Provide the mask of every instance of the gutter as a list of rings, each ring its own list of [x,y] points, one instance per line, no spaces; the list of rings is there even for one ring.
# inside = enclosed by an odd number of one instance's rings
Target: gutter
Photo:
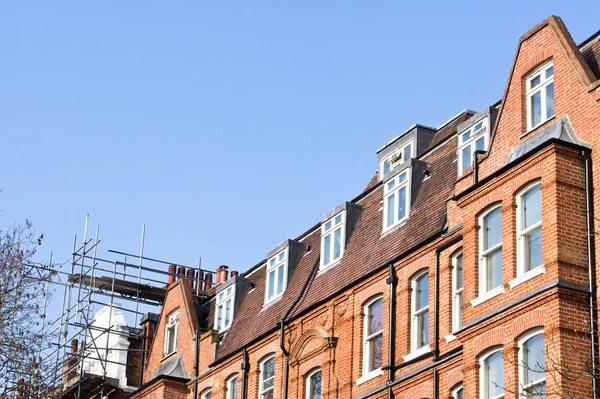
[[[591,342],[591,357],[593,398],[596,399],[600,397],[599,390],[599,379],[598,370],[599,366],[598,329],[597,290],[595,266],[595,250],[594,215],[593,180],[592,171],[593,167],[591,158],[591,154],[589,150],[583,150],[582,154],[585,164],[585,183],[586,205],[587,251],[588,262],[589,296],[589,309]]]

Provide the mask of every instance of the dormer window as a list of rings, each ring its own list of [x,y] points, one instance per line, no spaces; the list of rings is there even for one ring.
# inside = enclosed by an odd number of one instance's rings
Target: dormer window
[[[230,285],[229,287],[217,294],[217,298],[215,316],[215,329],[222,332],[228,329],[231,325],[233,318],[234,304],[234,300],[235,292],[234,285]]]
[[[549,62],[540,67],[528,76],[526,80],[527,113],[527,123],[528,130],[532,130],[554,116],[554,86],[553,81],[554,77],[553,64]]]
[[[286,287],[287,281],[287,259],[288,249],[287,247],[270,258],[267,263],[266,296],[265,301],[266,303],[274,300],[282,295]]]
[[[342,211],[324,223],[322,223],[321,257],[321,268],[322,270],[332,265],[341,259],[344,251],[345,235],[345,224],[346,212]]]
[[[475,150],[487,151],[489,136],[489,118],[484,118],[467,129],[458,135],[458,172],[460,177],[464,172],[464,171],[471,167],[473,163]]]
[[[408,169],[401,173],[400,173],[384,183],[384,232],[394,227],[406,219],[409,215],[410,201],[409,169]]]
[[[406,160],[410,160],[413,156],[413,150],[412,142],[409,142],[392,153],[383,160],[381,161],[381,165],[380,169],[382,178],[388,173],[396,166],[406,161]]]

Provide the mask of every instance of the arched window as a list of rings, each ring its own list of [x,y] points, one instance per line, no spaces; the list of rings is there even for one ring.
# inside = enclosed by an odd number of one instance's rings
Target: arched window
[[[200,396],[201,399],[211,399],[212,397],[212,392],[210,388],[202,392]]]
[[[321,394],[322,372],[320,368],[314,370],[307,375],[306,380],[306,399],[321,399]]]
[[[226,398],[229,399],[237,399],[238,397],[238,375],[236,374],[227,379],[226,386],[227,391]]]
[[[533,270],[542,265],[542,198],[540,186],[540,181],[524,189],[517,197],[517,232],[518,270],[518,274],[521,275]]]
[[[383,298],[380,296],[369,301],[364,307],[364,312],[365,316],[364,323],[364,330],[363,334],[364,340],[363,376],[373,371],[380,369],[382,365],[383,326]]]
[[[463,255],[462,251],[452,256],[452,266],[453,264],[452,276],[452,331],[455,332],[461,329],[463,324],[462,312],[463,302]]]
[[[271,356],[265,360],[260,364],[260,370],[259,393],[259,399],[273,399],[274,380],[275,368],[275,356]]]
[[[479,286],[480,290],[479,295],[481,296],[497,288],[502,287],[502,221],[501,206],[497,205],[484,213],[480,218],[480,267]]]
[[[489,352],[480,359],[480,387],[481,399],[499,399],[504,398],[504,363],[502,355],[502,348],[500,347]]]
[[[428,271],[423,271],[414,277],[411,282],[412,291],[411,306],[412,311],[411,324],[411,352],[417,351],[423,348],[427,348],[429,343],[429,284]]]
[[[546,398],[546,373],[545,350],[543,332],[540,328],[523,336],[519,341],[519,379],[520,393],[528,398],[535,398],[539,399]]]
[[[462,384],[461,384],[455,388],[451,391],[452,398],[455,399],[464,399],[464,389]]]

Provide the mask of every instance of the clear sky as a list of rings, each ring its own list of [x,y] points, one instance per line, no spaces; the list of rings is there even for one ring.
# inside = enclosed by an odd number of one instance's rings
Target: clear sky
[[[82,233],[86,213],[90,213],[92,225],[100,224],[102,247],[138,253],[142,223],[147,225],[145,255],[196,266],[200,256],[206,269],[226,264],[241,272],[263,259],[267,252],[286,238],[294,238],[319,221],[321,215],[360,193],[376,170],[376,149],[414,123],[438,126],[464,109],[480,110],[500,99],[520,36],[552,13],[561,16],[578,44],[600,28],[596,1],[549,1],[506,2],[357,1],[151,2],[146,1],[4,2],[0,7],[0,113],[2,177],[0,181],[0,228],[28,217],[45,237],[40,259],[54,251],[56,261],[68,261],[75,233]]]

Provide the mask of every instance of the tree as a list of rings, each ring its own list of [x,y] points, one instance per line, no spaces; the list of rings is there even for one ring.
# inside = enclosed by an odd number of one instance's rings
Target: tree
[[[34,256],[43,239],[43,234],[38,236],[28,220],[22,225],[16,224],[5,230],[0,230],[0,398],[19,396],[40,397],[51,387],[46,386],[41,363],[48,347],[51,334],[43,334],[46,323],[44,310],[49,294],[48,285],[54,274],[51,265],[34,261]]]

